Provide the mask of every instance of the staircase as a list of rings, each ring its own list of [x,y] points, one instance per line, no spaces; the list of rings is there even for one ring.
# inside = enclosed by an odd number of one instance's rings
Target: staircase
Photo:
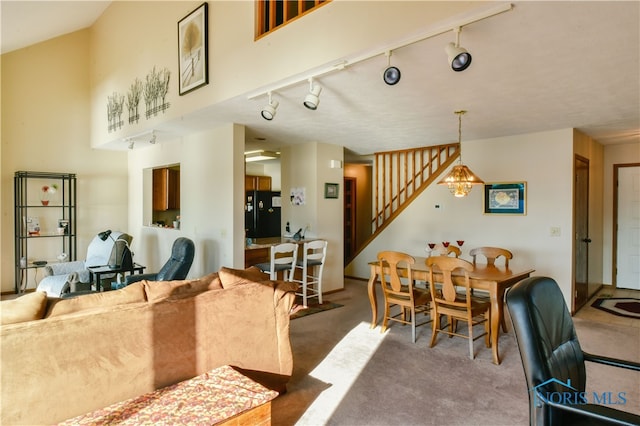
[[[352,258],[356,256],[388,226],[401,212],[448,168],[460,154],[460,143],[449,144],[394,151],[375,153],[375,157],[372,176],[374,181],[373,199],[374,205],[374,216],[371,223],[372,227],[372,235],[357,249]]]

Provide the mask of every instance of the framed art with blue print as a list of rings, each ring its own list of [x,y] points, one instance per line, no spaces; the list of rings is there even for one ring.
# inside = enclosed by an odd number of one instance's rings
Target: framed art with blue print
[[[502,182],[500,183],[486,183],[484,186],[484,214],[522,215],[526,215],[526,182]]]

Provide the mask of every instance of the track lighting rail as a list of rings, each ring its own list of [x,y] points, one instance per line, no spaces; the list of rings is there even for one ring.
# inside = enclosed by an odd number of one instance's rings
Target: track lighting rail
[[[266,95],[270,92],[275,92],[319,77],[337,71],[342,70],[347,67],[381,55],[390,55],[390,52],[440,35],[452,31],[459,32],[461,28],[468,25],[512,10],[514,6],[510,3],[505,3],[494,7],[489,8],[459,21],[439,27],[427,32],[386,47],[362,54],[346,60],[289,78],[276,85],[250,93],[247,97],[250,100]]]

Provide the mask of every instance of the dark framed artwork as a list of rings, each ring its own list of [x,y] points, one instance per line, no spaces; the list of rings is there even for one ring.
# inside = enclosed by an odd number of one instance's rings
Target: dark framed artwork
[[[208,4],[205,2],[179,21],[178,26],[179,77],[179,95],[183,95],[198,88],[208,84]]]
[[[526,215],[526,182],[503,182],[501,183],[488,183],[484,185],[484,214]]]
[[[335,183],[325,183],[325,192],[324,197],[328,199],[338,199],[339,184]]]

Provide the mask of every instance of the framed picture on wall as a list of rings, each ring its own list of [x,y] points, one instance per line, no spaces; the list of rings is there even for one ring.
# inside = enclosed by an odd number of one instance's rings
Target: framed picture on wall
[[[334,199],[338,198],[338,196],[339,184],[335,183],[325,183],[325,198],[329,199],[333,198]]]
[[[208,4],[205,2],[178,22],[179,78],[179,95],[183,95],[204,85],[208,84]]]
[[[484,214],[497,214],[526,215],[526,182],[503,182],[501,183],[488,183],[484,185]]]

